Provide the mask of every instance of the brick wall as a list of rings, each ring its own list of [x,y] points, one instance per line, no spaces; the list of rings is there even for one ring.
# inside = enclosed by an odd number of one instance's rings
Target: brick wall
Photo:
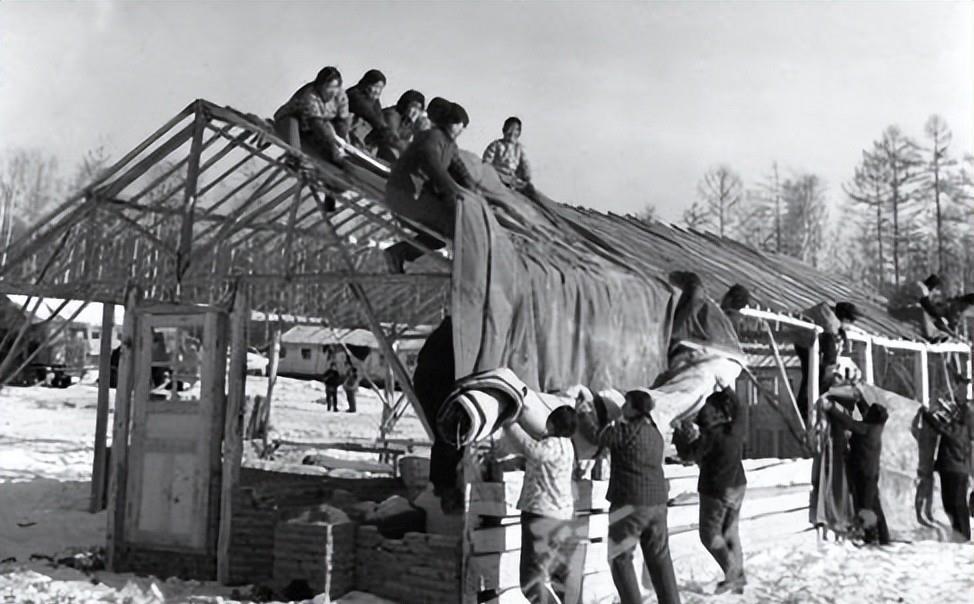
[[[359,526],[356,541],[356,589],[404,604],[441,604],[457,601],[460,587],[460,537],[408,532],[403,539],[384,539],[374,526]]]
[[[356,524],[351,522],[336,524],[311,523],[292,520],[277,523],[274,536],[274,587],[279,590],[284,588],[293,580],[304,580],[315,593],[327,593],[330,599],[336,599],[355,588]]]
[[[392,495],[404,495],[405,487],[399,479],[391,478],[350,479],[242,468],[240,484],[233,494],[230,552],[230,584],[269,583],[273,580],[274,556],[274,535],[277,524],[292,510],[332,501],[336,490],[346,490],[359,500],[381,501]]]

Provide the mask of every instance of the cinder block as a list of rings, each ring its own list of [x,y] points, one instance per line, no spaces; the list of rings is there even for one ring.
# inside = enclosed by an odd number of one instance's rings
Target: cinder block
[[[608,510],[610,505],[606,498],[608,490],[608,481],[597,481],[586,480],[573,482],[573,490],[575,502],[575,510],[579,511],[588,510]]]
[[[520,524],[514,524],[512,525],[484,528],[473,531],[472,545],[474,553],[494,553],[518,549],[521,547],[521,528]]]
[[[473,555],[469,558],[464,592],[479,592],[491,590],[501,590],[518,586],[519,578],[520,551],[510,551],[498,553]]]

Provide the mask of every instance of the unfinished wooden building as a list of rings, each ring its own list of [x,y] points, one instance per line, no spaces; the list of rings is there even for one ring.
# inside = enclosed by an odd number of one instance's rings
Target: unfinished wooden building
[[[339,488],[359,489],[377,497],[403,490],[397,479],[342,486],[305,476],[280,477],[240,468],[248,322],[252,311],[309,317],[326,326],[372,331],[404,396],[388,396],[382,432],[386,433],[411,405],[432,439],[432,419],[424,416],[409,374],[393,350],[398,337],[420,326],[438,325],[444,316],[482,318],[455,326],[456,373],[459,377],[498,359],[522,371],[531,387],[553,391],[579,382],[623,388],[644,385],[659,368],[659,341],[621,352],[590,350],[601,359],[555,369],[523,354],[525,342],[507,340],[530,307],[535,324],[517,327],[538,339],[572,336],[543,303],[545,298],[570,297],[579,307],[604,278],[614,282],[604,300],[621,300],[623,292],[644,289],[664,315],[672,292],[662,280],[670,270],[696,270],[714,298],[736,282],[748,286],[759,305],[744,311],[753,322],[747,351],[762,361],[778,424],[767,429],[800,434],[806,421],[790,410],[794,384],[784,378],[789,348],[775,339],[785,329],[818,330],[799,312],[823,301],[853,300],[864,312],[852,349],[866,379],[929,403],[943,356],[957,357],[971,376],[970,342],[929,344],[920,340],[917,326],[891,318],[881,297],[784,257],[766,254],[724,239],[632,218],[557,204],[479,202],[457,220],[479,220],[484,238],[468,237],[429,253],[404,275],[387,274],[381,248],[399,239],[413,239],[423,229],[390,213],[382,204],[386,166],[366,160],[341,168],[314,160],[273,134],[265,123],[228,108],[198,99],[51,214],[39,229],[12,246],[0,271],[2,292],[123,304],[126,310],[115,409],[107,500],[109,561],[113,568],[249,583],[273,560],[275,509],[243,507],[248,484],[280,484],[273,495],[309,503]],[[197,342],[201,365],[199,398],[190,401],[150,391],[154,341],[162,331],[179,340]],[[505,591],[510,585],[489,585],[462,572],[477,555],[471,526],[463,535],[453,591],[458,598]],[[545,276],[506,283],[495,271],[489,284],[480,283],[477,260],[503,243],[510,254],[493,268],[526,271],[541,267]],[[95,490],[104,465],[109,398],[108,380],[102,380],[96,436]],[[488,304],[502,285],[517,289],[519,298],[505,310]],[[265,536],[235,549],[235,531],[251,522]],[[662,317],[651,328],[665,342]],[[104,333],[111,331],[112,312],[106,309]],[[765,453],[792,454],[775,444]],[[810,380],[810,401],[817,397],[815,380]],[[417,584],[415,601],[422,601],[422,584]],[[649,359],[638,369],[640,349]]]

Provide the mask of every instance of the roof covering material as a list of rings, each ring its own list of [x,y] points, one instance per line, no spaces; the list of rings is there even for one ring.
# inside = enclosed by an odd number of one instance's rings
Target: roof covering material
[[[225,298],[229,284],[244,275],[255,289],[254,309],[326,317],[331,325],[364,326],[360,306],[346,286],[350,280],[362,285],[381,320],[403,324],[437,324],[448,304],[450,267],[439,258],[425,257],[410,275],[386,275],[379,245],[414,232],[382,206],[383,177],[353,165],[344,169],[312,159],[284,143],[255,118],[205,101],[196,101],[46,220],[43,227],[12,247],[0,272],[0,285],[7,289],[56,292],[59,296],[122,301],[125,281],[141,282],[149,299],[212,303]],[[748,286],[758,304],[779,313],[794,314],[822,301],[853,300],[863,311],[862,327],[868,332],[892,338],[920,338],[918,326],[889,316],[883,296],[787,257],[762,252],[727,239],[657,223],[648,224],[631,217],[557,204],[537,208],[534,216],[492,203],[491,208],[500,226],[521,249],[533,248],[565,266],[607,263],[645,278],[657,278],[674,269],[693,269],[701,275],[711,296],[718,297],[734,282]],[[561,217],[573,226],[566,230],[551,227]],[[336,205],[328,216],[320,211],[326,199]]]

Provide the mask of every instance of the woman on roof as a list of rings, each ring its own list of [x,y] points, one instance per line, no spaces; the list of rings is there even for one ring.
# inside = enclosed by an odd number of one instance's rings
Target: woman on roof
[[[505,120],[502,130],[503,137],[490,143],[483,153],[483,161],[495,169],[502,182],[510,188],[533,198],[535,193],[531,178],[531,171],[523,145],[518,141],[522,131],[522,121],[516,117],[510,117]]]
[[[347,90],[349,108],[352,118],[350,132],[350,140],[356,147],[371,152],[375,148],[366,142],[367,137],[385,142],[390,136],[391,132],[386,122],[380,102],[381,95],[386,83],[386,77],[381,71],[373,69],[366,72],[357,84]]]
[[[423,226],[444,238],[452,239],[454,232],[455,210],[462,193],[462,187],[472,188],[474,183],[468,172],[457,168],[461,164],[456,140],[470,122],[462,105],[435,98],[429,107],[429,115],[436,127],[417,135],[394,165],[386,185],[386,204],[394,212]],[[393,273],[404,273],[404,263],[420,258],[425,252],[408,240],[394,244],[385,250],[386,260]],[[430,250],[441,249],[445,245],[441,240],[421,231],[415,241]]]
[[[340,140],[348,137],[349,101],[342,87],[342,76],[338,69],[330,65],[319,71],[314,81],[304,85],[283,105],[274,114],[275,131],[290,144],[300,144],[303,149],[317,156],[336,163],[341,162],[345,156]],[[291,121],[296,119],[299,141],[292,140]]]
[[[365,141],[367,145],[377,148],[376,154],[378,158],[393,164],[406,148],[418,131],[417,126],[419,120],[425,109],[425,96],[415,90],[409,90],[401,95],[395,106],[383,109],[382,113],[389,132],[385,139],[379,136],[377,132],[373,131],[366,137]]]

